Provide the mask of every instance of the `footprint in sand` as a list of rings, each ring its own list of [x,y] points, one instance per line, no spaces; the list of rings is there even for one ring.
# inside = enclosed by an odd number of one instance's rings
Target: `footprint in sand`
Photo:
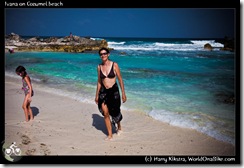
[[[27,156],[28,155],[33,155],[36,151],[36,149],[34,147],[33,149],[29,149],[25,152]]]
[[[40,145],[41,150],[43,151],[44,155],[50,155],[51,153],[51,152],[48,148],[46,144],[42,143]]]
[[[22,144],[27,145],[31,142],[31,140],[28,136],[23,134],[21,137],[22,141]]]

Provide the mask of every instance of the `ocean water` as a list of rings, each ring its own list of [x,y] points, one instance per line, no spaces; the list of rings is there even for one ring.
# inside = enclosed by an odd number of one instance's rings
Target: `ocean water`
[[[127,102],[121,105],[122,110],[139,111],[144,113],[157,120],[168,123],[175,126],[194,129],[217,139],[223,141],[235,144],[235,120],[236,112],[235,105],[230,103],[225,103],[225,100],[235,95],[235,54],[232,52],[219,50],[223,45],[214,41],[214,39],[154,39],[132,38],[101,38],[108,41],[109,47],[115,49],[110,52],[110,59],[118,63],[121,71],[125,87],[127,98]],[[15,73],[15,69],[18,65],[22,65],[26,67],[29,74],[35,84],[42,85],[47,91],[73,98],[79,101],[95,104],[94,100],[95,96],[97,80],[97,66],[101,61],[97,52],[93,53],[70,53],[48,52],[17,52],[13,54],[5,53],[5,75],[8,76],[19,78]],[[212,51],[207,51],[202,48],[207,42],[216,48]]]

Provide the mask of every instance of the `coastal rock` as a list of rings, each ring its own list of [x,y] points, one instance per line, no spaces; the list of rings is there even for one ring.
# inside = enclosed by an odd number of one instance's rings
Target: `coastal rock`
[[[10,34],[5,36],[5,40],[8,39],[6,40],[12,41],[16,41],[16,42],[20,41],[20,36],[14,33],[12,33]]]
[[[226,36],[225,35],[224,39],[216,40],[215,41],[220,43],[224,45],[223,49],[222,47],[221,50],[230,51],[234,52],[235,48],[235,43],[234,39]]]
[[[24,39],[20,36],[14,33],[5,36],[5,48],[9,50],[9,46],[13,46],[15,49],[15,51],[42,51],[63,52],[74,52],[78,53],[88,51],[97,51],[102,47],[107,47],[108,49],[108,45],[107,41],[103,39],[101,40],[95,40],[90,38],[77,36],[71,36],[73,37],[67,36],[61,38],[53,37],[52,37],[44,39],[39,37],[33,37],[28,39]],[[111,51],[112,49],[113,48],[109,48]]]
[[[215,95],[218,101],[222,103],[229,104],[234,104],[236,102],[234,94],[219,93],[218,93]]]
[[[208,43],[204,45],[204,49],[212,51],[213,47]]]
[[[120,52],[121,55],[126,55],[126,52]]]
[[[204,45],[204,49],[211,51],[215,48],[219,48],[221,50],[234,52],[235,48],[234,38],[233,40],[233,38],[225,37],[226,38],[222,39],[215,40],[216,43],[220,43],[224,45],[224,47],[213,47],[208,43]]]

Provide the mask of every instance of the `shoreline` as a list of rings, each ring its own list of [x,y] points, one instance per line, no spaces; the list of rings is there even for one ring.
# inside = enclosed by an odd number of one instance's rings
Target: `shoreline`
[[[41,87],[33,82],[33,87],[35,94],[32,99],[31,105],[34,115],[34,120],[27,123],[23,123],[24,119],[24,114],[21,107],[24,98],[24,94],[20,88],[22,87],[21,79],[17,79],[5,76],[5,142],[9,142],[16,141],[22,151],[23,155],[115,155],[182,155],[207,155],[230,156],[235,156],[235,146],[226,142],[222,142],[204,134],[200,133],[195,130],[173,126],[158,121],[140,112],[128,111],[122,110],[123,119],[121,123],[123,132],[120,136],[116,135],[113,129],[114,140],[110,142],[103,141],[106,135],[106,127],[102,116],[98,110],[97,106],[94,101],[94,105],[85,103],[63,96],[57,95],[47,92]]]

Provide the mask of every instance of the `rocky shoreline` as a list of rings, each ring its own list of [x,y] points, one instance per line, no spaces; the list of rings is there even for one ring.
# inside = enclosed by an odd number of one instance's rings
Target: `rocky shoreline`
[[[98,51],[99,49],[103,47],[107,47],[108,49],[108,44],[106,40],[102,39],[100,40],[96,40],[92,39],[89,37],[82,37],[73,35],[71,36],[66,36],[61,38],[53,37],[46,38],[34,37],[27,39],[22,38],[19,34],[12,33],[8,35],[5,35],[5,49],[9,51],[9,52],[14,49],[14,51],[35,51],[56,52],[71,52],[75,53],[92,52]],[[222,50],[234,52],[235,48],[234,39],[233,39],[226,37],[220,40],[214,40],[224,45],[225,46],[219,49]],[[208,43],[203,46],[204,49],[211,51],[215,48]],[[109,50],[113,50],[113,48],[109,48]]]
[[[103,39],[101,40],[95,40],[88,37],[82,37],[73,35],[71,36],[66,36],[61,38],[53,37],[46,38],[34,37],[27,39],[22,38],[20,35],[13,33],[10,34],[5,36],[5,49],[9,50],[10,49],[14,49],[14,51],[30,51],[61,52],[71,52],[80,53],[90,51],[97,51],[102,47],[108,47],[108,45],[107,41]],[[114,49],[110,48],[108,49],[112,50]]]

